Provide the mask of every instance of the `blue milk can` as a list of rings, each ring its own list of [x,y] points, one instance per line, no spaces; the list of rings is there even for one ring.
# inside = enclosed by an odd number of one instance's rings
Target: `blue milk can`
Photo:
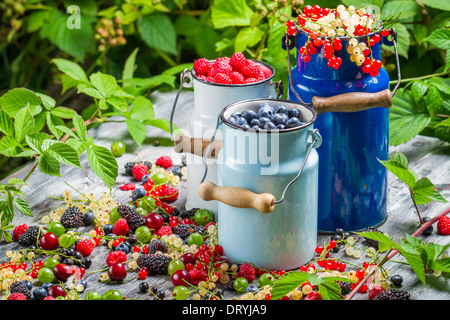
[[[218,200],[219,230],[218,228],[219,243],[223,246],[224,254],[233,261],[248,261],[259,267],[271,270],[291,270],[307,263],[313,258],[317,240],[318,169],[318,156],[315,150],[321,143],[320,134],[312,128],[316,117],[316,112],[295,102],[273,99],[254,99],[234,103],[226,107],[220,114],[218,125],[223,141],[223,145],[218,154],[218,186],[210,181],[202,182],[199,188],[199,196],[206,201]],[[274,106],[297,107],[300,111],[300,120],[305,123],[300,127],[272,131],[251,129],[245,130],[228,121],[231,114],[245,110],[258,111],[260,104],[266,102]]]
[[[314,106],[316,97],[347,96],[349,109],[319,114],[314,126],[321,132],[323,143],[317,151],[319,155],[319,192],[318,231],[334,232],[339,228],[349,231],[361,230],[382,224],[387,218],[387,169],[379,163],[378,159],[383,160],[388,159],[389,137],[389,109],[391,101],[385,105],[377,104],[379,95],[392,96],[398,85],[391,95],[389,88],[389,77],[385,69],[381,68],[378,75],[373,77],[363,72],[354,62],[350,61],[350,55],[346,49],[350,38],[340,37],[344,49],[338,51],[343,62],[339,69],[329,67],[323,55],[323,47],[317,48],[317,54],[311,55],[311,60],[306,63],[301,59],[300,49],[308,39],[307,33],[298,29],[295,37],[290,39],[287,34],[283,40],[283,48],[296,46],[297,54],[297,66],[293,67],[289,66],[290,74],[288,95],[289,99],[302,102]],[[381,41],[372,47],[373,59],[381,59]],[[396,55],[395,30],[391,29],[392,43],[383,38],[385,44],[394,45]],[[352,112],[351,107],[352,103],[354,108],[359,104],[362,111]],[[355,37],[362,42],[367,36]],[[399,73],[398,56],[397,56],[397,68]],[[371,106],[364,106],[368,101]],[[341,107],[346,107],[345,102]],[[288,60],[290,65],[289,51]]]

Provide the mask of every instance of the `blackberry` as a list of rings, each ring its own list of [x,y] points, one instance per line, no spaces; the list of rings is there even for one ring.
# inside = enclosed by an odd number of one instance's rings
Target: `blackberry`
[[[132,171],[133,167],[139,162],[129,162],[124,165],[125,171],[125,175],[129,176],[133,176]],[[146,165],[149,170],[152,167],[152,163],[148,161],[144,161],[143,164]]]
[[[345,282],[337,281],[337,282],[341,289],[341,294],[343,295],[347,295],[352,291],[351,287],[351,283],[349,282]]]
[[[27,299],[27,300],[31,300],[32,296],[32,294],[30,290],[24,282],[20,281],[20,282],[13,282],[9,288],[11,294],[16,293],[21,293],[25,295]]]
[[[145,219],[136,211],[135,207],[131,206],[123,205],[119,205],[117,208],[119,215],[127,221],[127,223],[132,231],[134,231],[139,227],[145,224]]]
[[[157,274],[167,274],[168,270],[168,266],[170,262],[173,260],[169,257],[164,255],[158,254],[142,254],[138,257],[137,262],[138,266],[142,268],[142,267],[146,267],[150,273]]]
[[[168,251],[168,245],[163,241],[159,239],[154,239],[156,240],[151,241],[149,245],[148,246],[148,252],[152,254],[156,253],[158,251],[165,253]]]
[[[193,208],[191,209],[186,211],[187,214],[187,218],[193,217],[195,214],[199,209],[200,208]]]
[[[71,206],[63,213],[60,219],[60,223],[67,229],[76,228],[80,227],[83,223],[83,219],[84,215],[78,207],[72,206]]]
[[[204,226],[199,226],[191,224],[179,224],[173,227],[172,228],[172,232],[177,235],[179,236],[184,240],[186,240],[191,234],[196,232],[197,233],[203,234],[205,230]]]
[[[379,242],[375,240],[364,237],[365,240],[364,241],[368,246],[373,247],[377,250],[378,250],[379,244]],[[378,229],[373,227],[369,227],[364,230],[366,232],[374,232],[383,233]]]
[[[19,244],[27,247],[32,245],[36,245],[39,237],[42,235],[38,226],[31,226],[19,237],[18,242]]]
[[[389,290],[384,290],[379,293],[375,299],[376,300],[411,300],[411,297],[409,293],[403,290],[399,290],[387,289]]]

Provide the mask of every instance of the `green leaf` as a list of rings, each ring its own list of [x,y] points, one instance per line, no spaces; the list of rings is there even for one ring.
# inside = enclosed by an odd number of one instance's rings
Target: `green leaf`
[[[431,35],[424,39],[426,41],[437,47],[445,50],[450,49],[450,29],[439,29],[434,31]]]
[[[392,242],[392,244],[404,257],[407,261],[410,266],[415,273],[423,284],[425,286],[426,286],[425,275],[425,268],[421,258],[418,254],[414,254],[404,250],[402,247],[394,242]]]
[[[64,107],[57,107],[52,109],[51,114],[58,117],[66,119],[71,119],[75,116],[76,112],[72,109]]]
[[[88,82],[88,79],[86,74],[84,70],[77,64],[71,61],[65,59],[57,58],[56,58],[51,60],[53,61],[51,62],[55,63],[59,70],[64,73],[71,77],[72,79],[83,82]]]
[[[73,119],[73,123],[74,125],[75,131],[80,140],[82,140],[86,139],[86,126],[84,121],[79,115],[75,115]]]
[[[32,149],[37,153],[39,154],[43,152],[42,145],[40,141],[32,137],[27,135],[26,137],[25,135],[25,139],[28,145]]]
[[[383,161],[384,160],[379,160],[379,162],[383,165],[391,172],[407,185],[411,190],[415,185],[415,177],[409,170],[404,168],[403,164],[393,160]]]
[[[414,98],[416,105],[418,104],[421,98],[425,97],[425,95],[428,90],[428,86],[424,81],[420,80],[416,81],[415,80],[411,87],[411,91]]]
[[[279,299],[308,280],[309,274],[305,272],[301,271],[292,271],[294,272],[289,272],[284,275],[277,280],[273,286],[271,294],[271,300],[277,300]]]
[[[58,161],[52,156],[49,153],[45,152],[39,157],[38,164],[38,166],[39,170],[45,174],[55,176],[61,176],[60,171],[60,165]]]
[[[166,119],[154,119],[152,120],[148,120],[144,121],[144,124],[153,126],[161,129],[165,131],[166,132],[170,133],[170,121]],[[174,123],[173,126],[173,130],[176,131],[180,130]],[[180,133],[181,135],[181,130]]]
[[[139,48],[136,48],[130,55],[126,60],[125,63],[124,68],[122,72],[122,80],[132,79],[137,66],[136,67],[135,61],[136,63],[136,57],[139,50]]]
[[[383,233],[372,231],[368,232],[362,232],[356,233],[359,235],[363,237],[377,241],[378,241],[379,245],[379,251],[382,252],[389,250],[391,247],[391,239]]]
[[[428,267],[432,270],[436,270],[438,271],[450,273],[450,258],[444,258],[437,261],[431,260]]]
[[[33,216],[30,208],[28,203],[23,199],[21,198],[15,197],[13,201],[14,204],[18,211],[25,215],[29,216]]]
[[[127,118],[126,121],[127,127],[129,132],[133,139],[138,145],[140,148],[145,138],[147,133],[147,129],[145,125],[141,122],[137,120],[131,118]]]
[[[393,28],[394,26],[396,33],[397,31],[397,46],[398,54],[406,58],[408,58],[408,52],[410,44],[410,35],[405,25],[404,25],[400,23],[397,23],[393,24]],[[384,49],[390,52],[394,53],[394,48],[393,46],[389,46],[383,45],[383,49]]]
[[[84,88],[79,88],[78,90],[79,94],[80,92],[97,99],[102,99],[103,97],[103,96],[97,89],[88,87],[82,87]]]
[[[435,126],[435,127],[444,126],[449,127],[450,125],[450,117],[448,118],[443,121],[442,121]]]
[[[395,1],[390,1],[383,5],[382,10],[382,19],[384,19],[397,14],[401,12],[400,19],[406,19],[414,16],[418,14],[420,7],[415,1],[403,0],[397,0]]]
[[[415,104],[414,99],[409,90],[399,89],[393,99],[393,105],[390,110],[390,119],[389,128],[390,134],[389,141],[390,145],[394,146],[399,145],[408,141],[415,137],[420,132],[427,127],[431,120],[431,117],[427,114],[421,111],[419,107]]]
[[[14,125],[13,121],[8,114],[4,111],[0,109],[0,131],[6,135],[14,135]]]
[[[448,1],[434,0],[421,0],[421,3],[425,4],[427,6],[441,10],[445,10],[449,11],[450,9],[450,4]]]
[[[107,186],[111,188],[114,184],[117,178],[118,174],[118,166],[116,160],[112,154],[109,149],[101,146],[91,145],[87,150],[88,160],[90,165],[92,169],[104,182]]]
[[[2,154],[8,157],[14,156],[20,152],[20,149],[14,137],[10,136],[5,136],[0,139],[0,154]]]
[[[432,197],[430,199],[433,201],[443,203],[447,203],[448,201],[436,190],[435,190]]]
[[[24,139],[26,135],[32,132],[34,127],[34,119],[32,116],[28,107],[26,107],[17,112],[16,117],[14,122],[14,126],[16,141],[19,143]]]
[[[113,76],[99,72],[98,72],[96,73],[95,73],[90,76],[90,80],[92,84],[104,98],[107,98],[111,96],[115,93],[117,85],[116,79]]]
[[[248,27],[245,27],[240,30],[237,35],[235,41],[235,51],[237,52],[241,52],[245,51],[248,47],[252,47],[260,42],[264,33],[262,30],[257,27],[252,28]]]
[[[78,156],[78,154],[75,149],[74,149],[70,146],[64,143],[59,142],[50,146],[47,150],[47,152],[57,160],[62,163],[72,166],[76,167],[81,168]]]
[[[427,108],[431,116],[435,115],[436,111],[442,106],[443,100],[442,96],[440,95],[439,91],[435,86],[431,86],[428,91],[428,93],[426,97]]]
[[[55,107],[56,103],[56,101],[51,97],[47,95],[40,93],[36,92],[35,94],[38,96],[41,101],[42,105],[48,110],[50,110]]]
[[[333,281],[326,281],[326,283],[320,284],[318,286],[318,291],[320,295],[321,295],[323,300],[342,300],[342,297],[340,296],[341,290],[341,288],[337,282]],[[328,277],[323,277],[327,280]]]
[[[58,127],[56,126],[65,126],[65,124],[63,120],[61,118],[53,116],[51,113],[47,113],[47,124],[48,128],[53,135],[59,139],[62,135],[62,132],[56,128]]]
[[[8,187],[9,186],[18,185],[27,185],[27,183],[22,180],[12,177],[14,178],[10,178],[7,182]]]
[[[48,21],[43,26],[40,33],[42,37],[47,38],[61,50],[82,61],[87,51],[94,49],[95,45],[94,36],[94,31],[90,23],[92,19],[82,14],[80,16],[80,28],[78,29],[74,28],[70,30],[67,26],[67,21],[69,16],[58,11],[54,10],[53,14],[48,17]]]
[[[149,120],[154,119],[155,113],[154,114],[154,109],[151,101],[143,96],[139,96],[133,103],[130,110],[130,117],[136,120]]]
[[[412,189],[413,193],[413,197],[416,204],[420,205],[421,204],[425,204],[431,201],[431,198],[434,194],[434,184],[427,178],[421,178],[421,179],[417,181],[415,185]]]
[[[139,33],[146,44],[151,47],[173,55],[177,55],[176,36],[176,32],[171,20],[167,15],[161,14],[152,14],[143,16],[138,26]]]
[[[33,91],[23,88],[16,88],[11,90],[10,90],[0,97],[0,105],[3,110],[7,112],[10,117],[14,118],[19,111],[23,108],[29,105],[30,111],[34,115],[38,113],[36,113],[38,106],[40,109],[41,102],[39,98]]]
[[[127,112],[129,107],[129,106],[125,98],[121,97],[113,96],[107,99],[106,102],[115,108],[123,112]]]
[[[211,7],[211,16],[214,27],[218,29],[227,27],[232,26],[246,26],[250,25],[253,12],[247,4],[245,0],[235,0],[231,1],[227,0],[215,0],[213,5]]]

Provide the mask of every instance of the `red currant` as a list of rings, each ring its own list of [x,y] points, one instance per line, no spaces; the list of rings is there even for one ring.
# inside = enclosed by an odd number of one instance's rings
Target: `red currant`
[[[322,246],[318,246],[315,248],[315,252],[319,254],[321,254],[323,252],[324,248]]]
[[[324,16],[328,15],[330,13],[330,9],[328,8],[322,8],[321,14]]]
[[[322,44],[322,40],[319,38],[315,38],[313,42],[316,47],[320,47]]]
[[[379,74],[379,71],[376,69],[372,68],[371,73],[370,71],[370,76],[375,77]]]
[[[372,66],[369,64],[364,64],[362,68],[363,72],[368,73],[370,73],[372,69]]]
[[[289,27],[293,27],[295,24],[293,20],[288,20],[286,21],[286,25],[289,29]]]
[[[327,40],[323,42],[323,49],[326,51],[331,52],[333,48],[333,47],[329,41]]]
[[[338,269],[340,272],[344,272],[346,268],[346,264],[342,262],[342,263],[339,264]]]
[[[388,30],[385,30],[381,31],[381,35],[384,37],[387,37],[390,33],[390,31]]]
[[[312,13],[316,15],[319,15],[321,12],[321,7],[318,5],[314,5],[312,8]]]
[[[303,12],[305,15],[308,15],[312,13],[312,7],[309,5],[308,5],[304,7]]]
[[[365,270],[363,269],[358,269],[356,272],[356,277],[360,280],[362,280],[363,279],[365,274]]]
[[[381,36],[377,34],[376,34],[374,35],[373,35],[372,39],[377,43],[381,40]]]
[[[292,27],[288,27],[287,30],[288,35],[295,35],[297,30],[296,29],[293,25]]]
[[[309,54],[305,54],[304,56],[303,54],[302,60],[305,62],[309,62],[311,58]]]

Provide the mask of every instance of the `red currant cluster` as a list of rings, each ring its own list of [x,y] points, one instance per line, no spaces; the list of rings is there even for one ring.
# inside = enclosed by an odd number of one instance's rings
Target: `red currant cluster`
[[[39,260],[31,263],[31,268],[27,273],[34,279],[36,279],[38,275],[39,270],[43,267],[44,263],[44,260]]]
[[[382,66],[382,62],[379,60],[367,57],[362,68],[362,69],[365,73],[369,74],[373,77],[375,77],[378,75],[379,71],[379,70]]]

